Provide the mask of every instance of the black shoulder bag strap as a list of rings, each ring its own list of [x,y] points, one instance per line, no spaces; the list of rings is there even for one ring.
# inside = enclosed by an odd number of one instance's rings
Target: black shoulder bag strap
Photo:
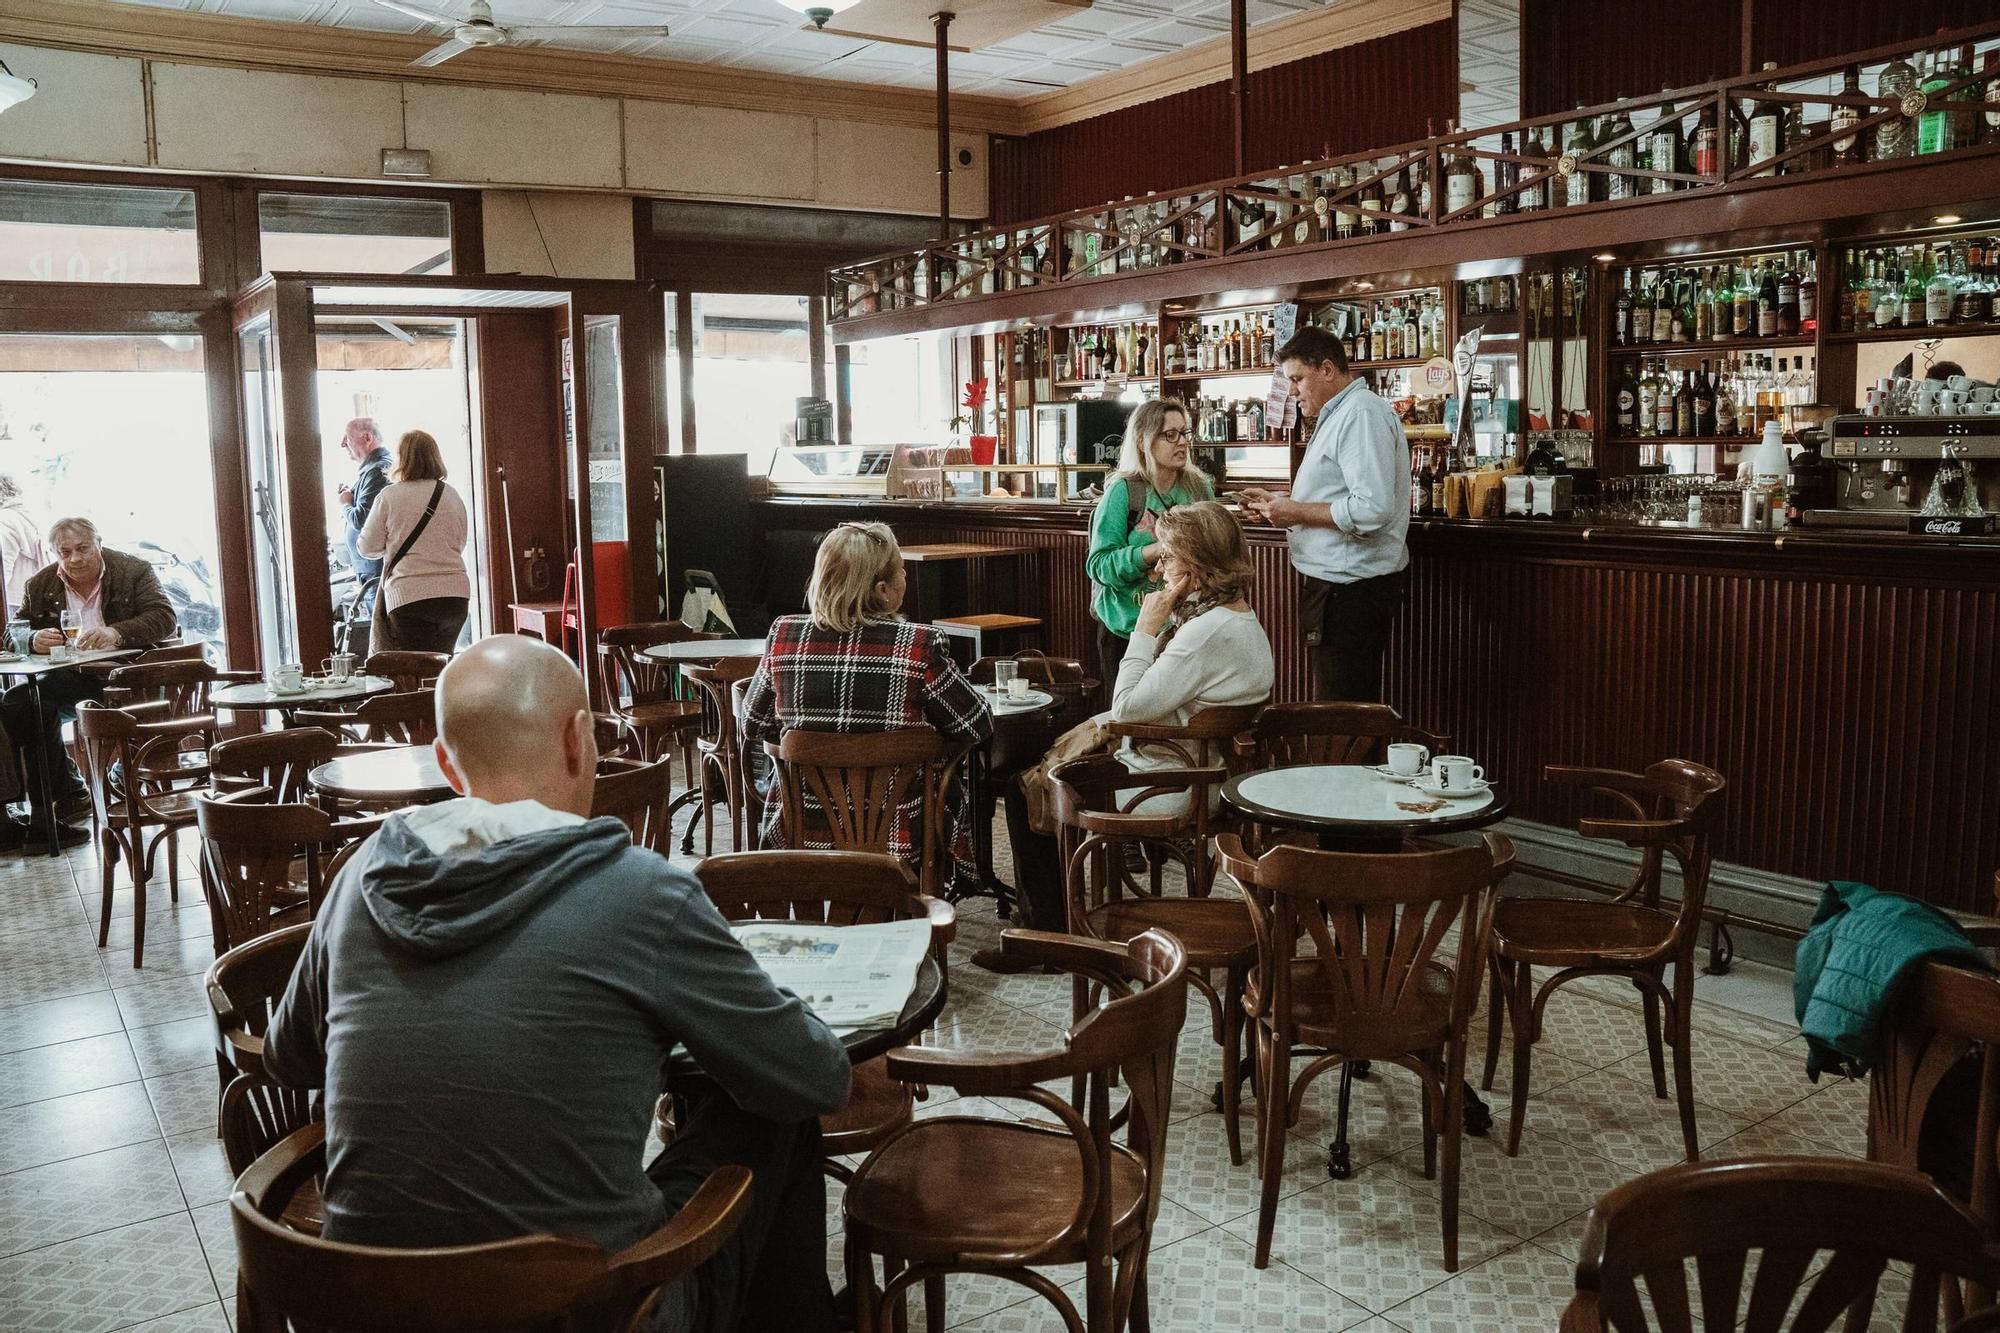
[[[1137,527],[1147,507],[1147,500],[1152,492],[1150,480],[1144,480],[1135,485],[1135,478],[1128,476],[1126,482],[1128,533]]]
[[[384,566],[380,581],[384,586],[397,565],[408,553],[422,534],[438,508],[445,486],[443,480],[438,480],[423,514],[418,522]]]

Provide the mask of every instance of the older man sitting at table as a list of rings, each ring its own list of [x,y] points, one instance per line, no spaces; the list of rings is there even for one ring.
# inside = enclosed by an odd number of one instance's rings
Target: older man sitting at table
[[[34,630],[33,649],[40,654],[63,642],[62,619],[67,611],[77,631],[75,646],[82,650],[150,647],[173,635],[178,619],[150,564],[138,557],[105,548],[94,524],[88,518],[72,517],[59,520],[50,529],[49,544],[57,559],[27,581],[20,612]],[[45,833],[60,800],[85,794],[82,782],[62,751],[60,736],[62,711],[83,700],[102,698],[103,681],[84,671],[64,671],[45,676],[38,689],[42,716],[36,717],[37,692],[27,685],[14,686],[0,700],[0,712],[11,740],[23,753],[33,828]],[[57,832],[63,846],[79,845],[89,839],[87,831],[58,823]],[[38,747],[57,776],[53,793],[44,788]],[[19,826],[0,831],[0,846],[20,844]]]
[[[589,819],[597,755],[582,676],[557,648],[518,635],[494,635],[455,658],[438,680],[438,761],[460,799],[396,813],[336,878],[266,1036],[265,1068],[295,1088],[324,1088],[328,1141],[324,1238],[380,1246],[462,1245],[540,1233],[582,1238],[615,1252],[658,1230],[718,1164],[745,1164],[754,1174],[752,1205],[742,1227],[686,1282],[664,1294],[654,1329],[824,1331],[836,1323],[825,1263],[825,1200],[817,1118],[845,1102],[851,1070],[843,1044],[794,996],[778,988],[742,948],[693,875],[634,845],[618,819]],[[646,1169],[641,1164],[668,1053],[683,1043],[713,1085],[689,1089],[691,1107],[672,1144]]]

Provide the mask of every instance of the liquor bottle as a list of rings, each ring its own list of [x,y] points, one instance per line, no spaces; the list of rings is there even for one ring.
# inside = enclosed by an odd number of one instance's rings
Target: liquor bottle
[[[1901,321],[1903,327],[1924,327],[1928,322],[1925,296],[1927,275],[1924,269],[1923,251],[1919,248],[1913,251],[1908,261],[1903,266],[1903,279],[1901,291],[1902,316]]]
[[[1782,336],[1795,336],[1800,330],[1800,302],[1799,291],[1800,277],[1792,257],[1788,257],[1782,262],[1783,267],[1777,281],[1776,333]]]
[[[1896,327],[1902,323],[1901,277],[1897,270],[1895,255],[1891,253],[1883,258],[1874,282],[1873,327],[1880,329]]]
[[[1530,165],[1527,169],[1527,176],[1541,175],[1541,179],[1519,191],[1519,212],[1545,210],[1549,205],[1551,177],[1545,174],[1550,168],[1546,165]],[[1523,155],[1544,164],[1549,156],[1549,150],[1538,126],[1530,131],[1524,142]]]
[[[1357,218],[1352,208],[1336,208],[1334,212],[1336,235],[1338,239],[1347,239],[1356,234]],[[1354,186],[1356,178],[1352,166],[1343,165],[1337,169],[1334,190],[1336,194],[1343,195]]]
[[[1449,458],[1440,456],[1431,474],[1429,489],[1428,514],[1442,516],[1446,509],[1444,497],[1445,481],[1449,468]]]
[[[1652,362],[1642,358],[1640,375],[1637,385],[1636,428],[1634,433],[1642,437],[1656,435],[1655,418],[1661,385]]]
[[[1715,386],[1709,375],[1709,362],[1705,359],[1700,362],[1693,389],[1693,435],[1697,438],[1708,438],[1716,435],[1716,393]]]
[[[1690,154],[1690,164],[1694,173],[1706,179],[1716,179],[1718,163],[1719,130],[1711,116],[1704,110],[1692,136],[1692,148]]]
[[[1714,341],[1726,341],[1732,337],[1734,293],[1729,265],[1725,264],[1720,267],[1718,281],[1711,293],[1712,311],[1709,327],[1709,338]]]
[[[1380,302],[1374,303],[1373,317],[1370,327],[1370,359],[1375,362],[1389,359],[1387,344],[1387,321]]]
[[[1687,269],[1677,271],[1673,294],[1674,302],[1670,328],[1670,341],[1678,344],[1694,339],[1693,294],[1693,280]]]
[[[1512,132],[1503,132],[1501,139],[1502,159],[1494,164],[1494,188],[1495,198],[1492,210],[1498,215],[1510,215],[1518,211],[1517,187],[1520,179],[1520,163],[1508,160],[1515,155],[1515,146]]]
[[[1816,331],[1819,323],[1817,267],[1816,256],[1809,252],[1802,253],[1798,289],[1798,332],[1811,333]]]
[[[1633,125],[1622,108],[1608,116],[1601,141],[1614,144],[1605,154],[1606,161],[1616,169],[1606,178],[1605,197],[1616,202],[1629,199],[1638,193],[1635,178],[1628,173],[1637,163],[1637,140],[1631,137]]]
[[[1862,118],[1863,108],[1857,104],[1843,104],[1832,107],[1830,123],[1832,157],[1835,164],[1840,166],[1853,165],[1864,160],[1865,154],[1860,136],[1853,132],[1853,126]],[[1858,66],[1849,64],[1844,71],[1843,82],[1838,95],[1844,97],[1862,97]]]
[[[1418,359],[1421,355],[1421,337],[1416,304],[1412,301],[1405,304],[1405,316],[1402,334],[1402,356],[1407,359]]]
[[[1695,413],[1694,372],[1690,370],[1682,375],[1679,386],[1674,398],[1674,423],[1672,433],[1679,438],[1686,439],[1695,437]]]
[[[1660,117],[1648,137],[1648,166],[1654,172],[1677,172],[1681,170],[1681,136],[1677,108],[1670,100],[1662,105]],[[1658,194],[1670,192],[1678,187],[1678,183],[1655,176],[1648,182],[1647,193]]]
[[[1736,383],[1737,373],[1733,363],[1727,373],[1721,376],[1714,395],[1715,430],[1718,437],[1734,437],[1738,432],[1738,403]]]
[[[1291,243],[1296,246],[1313,243],[1318,237],[1318,219],[1316,210],[1317,180],[1309,186],[1304,175],[1294,175],[1287,186],[1298,202],[1292,208],[1291,221]]]
[[[1446,188],[1445,209],[1448,214],[1471,208],[1476,202],[1480,193],[1480,177],[1474,162],[1463,143],[1457,145],[1446,163]]]
[[[1691,337],[1698,342],[1707,342],[1713,339],[1713,270],[1705,266],[1700,273],[1694,289],[1693,326]]]
[[[1746,162],[1752,164],[1773,158],[1783,151],[1785,119],[1783,104],[1767,98],[1755,102],[1750,113]],[[1776,175],[1776,168],[1767,167],[1751,174],[1758,177]],[[1777,69],[1775,61],[1766,61],[1761,68],[1766,74]],[[1770,90],[1776,85],[1770,84],[1766,90]]]
[[[1592,202],[1594,173],[1584,170],[1582,164],[1586,156],[1596,145],[1588,119],[1580,118],[1568,125],[1564,152],[1575,159],[1578,164],[1577,169],[1567,179],[1562,203],[1566,206],[1575,206]]]
[[[1636,340],[1633,325],[1633,321],[1636,305],[1632,270],[1626,269],[1623,282],[1614,303],[1614,345],[1633,345]]]
[[[1267,367],[1274,363],[1275,351],[1275,330],[1273,318],[1260,316],[1260,328],[1259,335],[1260,341],[1259,364]]]
[[[1312,180],[1312,201],[1313,239],[1322,242],[1335,239],[1330,190],[1325,175],[1317,175]]]
[[[1933,247],[1930,276],[1927,281],[1925,295],[1926,321],[1929,325],[1945,325],[1952,322],[1955,311],[1957,291],[1950,270],[1949,258],[1940,263],[1936,257],[1936,247]]]
[[[1633,371],[1631,363],[1627,360],[1614,391],[1614,417],[1616,434],[1629,437],[1638,435],[1637,417],[1639,402],[1639,382]]]
[[[1433,489],[1438,480],[1437,474],[1433,471],[1430,449],[1425,449],[1422,454],[1422,462],[1415,479],[1412,498],[1413,512],[1420,516],[1430,516],[1436,512],[1433,500]]]
[[[1409,228],[1408,218],[1413,208],[1413,196],[1404,183],[1404,171],[1398,166],[1385,181],[1386,201],[1385,210],[1389,216],[1389,231],[1402,232]]]
[[[1914,154],[1916,146],[1916,133],[1908,118],[1896,113],[1876,127],[1874,159],[1879,160],[1907,157]],[[1917,70],[1899,55],[1888,61],[1878,76],[1876,95],[1895,107],[1906,93],[1917,87]]]
[[[1412,162],[1410,169],[1413,183],[1412,190],[1416,215],[1429,220],[1433,215],[1433,199],[1434,185],[1429,168],[1428,159],[1420,157]],[[1427,138],[1431,123],[1427,118]]]
[[[1918,119],[1917,134],[1917,153],[1923,155],[1949,151],[1958,146],[1956,139],[1959,115],[1951,107],[1951,100],[1944,95],[1944,90],[1962,75],[1949,52],[1933,52],[1927,57],[1928,72],[1920,84],[1927,97],[1926,107]]]
[[[1664,362],[1656,363],[1657,391],[1655,401],[1654,424],[1653,435],[1670,437],[1675,434],[1677,414],[1676,406],[1677,398],[1676,388]]]
[[[1744,338],[1755,336],[1757,332],[1757,284],[1749,273],[1739,266],[1732,293],[1731,332],[1733,338]]]
[[[1774,337],[1780,332],[1779,287],[1774,262],[1766,260],[1762,267],[1762,276],[1757,293],[1756,332],[1758,337]]]
[[[1362,214],[1358,229],[1361,235],[1373,235],[1382,230],[1381,213],[1383,208],[1382,183],[1375,179],[1361,190],[1359,202]],[[1359,170],[1372,176],[1374,172],[1372,164],[1364,164]]]
[[[1675,298],[1675,278],[1672,270],[1664,270],[1654,288],[1652,331],[1652,343],[1663,344],[1679,341],[1674,336],[1675,312],[1677,308]]]

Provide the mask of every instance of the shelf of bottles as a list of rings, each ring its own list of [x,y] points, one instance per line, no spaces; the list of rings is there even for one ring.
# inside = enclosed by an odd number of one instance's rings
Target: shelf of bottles
[[[1448,350],[1447,314],[1443,294],[1438,288],[1426,288],[1359,299],[1346,298],[1329,302],[1314,311],[1314,321],[1345,341],[1350,368],[1392,369],[1413,367]]]
[[[1096,389],[1155,379],[1159,373],[1159,327],[1148,320],[1121,323],[1060,326],[1050,329],[1050,347],[1054,389],[1059,391]]]
[[[1789,431],[1795,411],[1816,401],[1816,367],[1811,356],[1774,357],[1768,354],[1738,354],[1674,368],[1666,358],[1625,361],[1610,388],[1612,438],[1651,444],[1690,443],[1736,447],[1757,440],[1766,421],[1776,420]]]
[[[1163,350],[1164,375],[1169,382],[1200,381],[1238,376],[1269,379],[1276,349],[1274,311],[1270,306],[1247,310],[1183,316]]]
[[[1821,175],[1884,160],[1988,151],[2000,144],[2000,23],[1988,23],[1874,52],[1866,60],[1835,57],[1514,123],[1267,171],[1199,190],[1122,200],[863,261],[830,272],[831,315],[836,321],[900,309],[1288,248],[1363,243],[1394,232],[1476,223],[1553,209],[1633,203],[1779,176]]]
[[[1945,336],[2000,335],[2000,228],[1989,222],[1982,228],[1888,244],[1869,243],[1844,249],[1839,256],[1841,287],[1832,337],[1844,341],[1884,341]]]

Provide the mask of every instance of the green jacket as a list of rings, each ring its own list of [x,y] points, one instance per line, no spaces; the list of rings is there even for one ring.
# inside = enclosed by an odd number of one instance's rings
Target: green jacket
[[[1085,570],[1093,585],[1091,607],[1094,618],[1116,634],[1128,638],[1135,627],[1142,597],[1158,584],[1144,558],[1144,549],[1155,540],[1148,517],[1135,526],[1131,523],[1126,477],[1116,474],[1108,482],[1092,516]],[[1149,516],[1210,497],[1192,494],[1179,484],[1163,495],[1148,487],[1145,508]]]
[[[1913,899],[1852,882],[1829,882],[1810,928],[1797,948],[1795,962],[1795,1013],[1808,1043],[1807,1076],[1814,1081],[1826,1069],[1857,1077],[1871,1069],[1879,1057],[1882,1025],[1893,1008],[1901,984],[1914,965],[1929,958],[1980,968],[1988,967],[1984,955],[1949,917]]]

